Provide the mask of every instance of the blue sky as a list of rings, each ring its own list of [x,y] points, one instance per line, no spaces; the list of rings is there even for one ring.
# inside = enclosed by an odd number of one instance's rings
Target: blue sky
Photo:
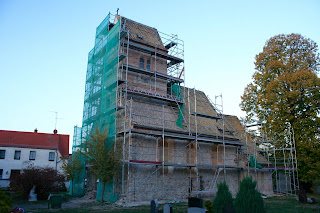
[[[255,55],[261,52],[266,41],[271,37],[278,34],[300,33],[320,44],[320,1],[314,0],[299,1],[295,0],[236,1],[166,1],[129,1],[91,0],[93,1],[59,0],[52,1],[40,0],[19,1],[13,0],[0,0],[0,108],[0,130],[32,131],[36,128],[41,132],[51,133],[55,126],[55,115],[54,111],[58,112],[57,128],[59,133],[73,135],[73,126],[82,124],[82,116],[85,80],[88,53],[93,47],[96,28],[109,12],[115,14],[118,7],[120,15],[156,28],[160,31],[169,34],[177,34],[185,43],[185,62],[186,86],[204,91],[212,98],[222,93],[225,113],[240,116],[246,115],[239,108],[240,98],[246,85],[251,82],[251,77],[254,71],[254,61]]]

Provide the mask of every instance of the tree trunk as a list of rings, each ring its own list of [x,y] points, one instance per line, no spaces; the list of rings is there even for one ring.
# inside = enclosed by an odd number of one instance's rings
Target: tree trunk
[[[105,184],[107,183],[103,182],[103,189],[101,197],[101,202],[105,202],[104,201],[103,197],[104,198]]]

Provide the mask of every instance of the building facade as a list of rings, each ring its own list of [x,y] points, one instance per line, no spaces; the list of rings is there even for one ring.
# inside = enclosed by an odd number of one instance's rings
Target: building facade
[[[29,166],[46,167],[51,167],[61,172],[62,158],[69,158],[69,135],[65,135],[57,134],[56,129],[54,134],[42,133],[38,133],[36,129],[35,132],[26,132],[12,131],[0,130],[0,181],[1,187],[7,187],[10,183],[10,177],[20,172],[25,168]]]

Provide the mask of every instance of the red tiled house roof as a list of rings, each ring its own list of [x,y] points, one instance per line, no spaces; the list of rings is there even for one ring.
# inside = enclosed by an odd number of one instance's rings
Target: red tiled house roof
[[[0,130],[0,146],[9,147],[31,148],[46,149],[57,149],[61,153],[62,157],[69,157],[69,135],[54,134],[42,133],[30,132],[10,131],[4,130]]]

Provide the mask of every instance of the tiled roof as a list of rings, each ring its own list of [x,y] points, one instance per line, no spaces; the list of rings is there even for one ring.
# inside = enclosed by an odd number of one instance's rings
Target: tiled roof
[[[30,132],[10,131],[4,130],[0,130],[0,146],[11,147],[15,147],[41,149],[58,149],[63,157],[68,157],[69,155],[69,135],[54,134],[42,133]]]
[[[130,36],[130,40],[131,40],[154,47],[156,47],[165,51],[167,51],[167,50],[164,45],[157,30],[158,29],[153,28],[123,17],[121,17],[122,23],[127,31],[129,31]]]

